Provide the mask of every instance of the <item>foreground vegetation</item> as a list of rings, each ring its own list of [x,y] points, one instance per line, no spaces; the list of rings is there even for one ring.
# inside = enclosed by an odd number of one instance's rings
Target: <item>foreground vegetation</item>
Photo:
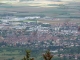
[[[48,51],[45,51],[47,52],[43,54],[43,56],[44,60],[51,60],[53,56],[53,54],[52,56],[49,49]],[[34,58],[30,58],[30,50],[26,50],[26,56],[21,60],[34,60]]]
[[[0,59],[3,60],[19,60],[23,59],[26,55],[27,51],[25,54],[26,49],[29,49],[26,47],[0,47]],[[56,53],[51,52],[51,53],[53,56],[52,60],[75,60],[75,56],[74,55],[80,54],[80,47],[73,47],[67,48],[68,47],[64,48],[63,52],[62,50],[61,52],[60,50]],[[45,60],[45,55],[46,53],[44,49],[36,50],[37,49],[33,50],[30,52],[30,57],[33,58],[35,59],[33,60]],[[67,55],[65,54],[73,55],[69,57],[69,58],[65,56],[62,57],[64,58],[61,57],[63,53],[64,56],[64,54]],[[79,56],[77,60],[79,60],[80,58]],[[56,56],[57,55],[59,56]],[[60,57],[60,55],[61,55],[61,56]]]

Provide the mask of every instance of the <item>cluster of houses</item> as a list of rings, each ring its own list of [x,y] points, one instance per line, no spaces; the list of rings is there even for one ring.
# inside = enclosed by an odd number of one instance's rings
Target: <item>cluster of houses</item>
[[[62,43],[62,41],[67,40],[77,40],[75,39],[80,40],[80,38],[77,37],[80,35],[80,33],[79,28],[78,30],[79,24],[77,23],[66,23],[66,22],[62,24],[56,24],[56,25],[48,23],[45,22],[45,23],[38,22],[38,19],[40,19],[40,16],[27,16],[29,17],[21,18],[13,18],[9,17],[11,18],[1,19],[0,22],[0,38],[1,36],[4,40],[0,40],[2,41],[6,40],[4,41],[8,43],[9,43],[9,42],[13,44],[19,43],[23,44],[27,44],[25,43],[29,40],[32,41],[37,40],[41,41],[48,40],[54,40],[57,45],[61,45]],[[67,42],[63,42],[64,45],[67,45],[71,44],[71,45],[74,43],[70,43],[68,44]]]

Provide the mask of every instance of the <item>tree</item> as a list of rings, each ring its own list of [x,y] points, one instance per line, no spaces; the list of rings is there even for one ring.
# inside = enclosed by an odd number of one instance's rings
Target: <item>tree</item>
[[[48,52],[47,50],[45,54],[43,54],[43,56],[44,60],[51,60],[53,56],[53,54],[52,56],[49,49]]]
[[[30,58],[30,53],[31,51],[30,50],[26,50],[26,56],[23,56],[25,57],[21,60],[34,60],[34,58]]]

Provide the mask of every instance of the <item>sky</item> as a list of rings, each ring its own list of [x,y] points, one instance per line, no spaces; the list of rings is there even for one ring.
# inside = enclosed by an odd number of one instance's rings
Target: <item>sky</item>
[[[80,0],[61,0],[59,1],[66,2],[80,2]],[[12,3],[14,2],[11,2],[16,0],[0,0],[0,3],[8,1]],[[38,1],[45,1],[43,0],[35,0]],[[18,2],[18,0],[15,1]],[[55,1],[53,0],[51,0],[53,1]],[[55,0],[56,1],[58,0]]]
[[[74,1],[72,0],[60,0],[63,1]]]
[[[60,0],[63,1],[80,1],[80,0]],[[0,0],[1,1],[11,1],[9,0]],[[16,0],[12,0],[14,1]],[[57,0],[55,0],[55,1],[56,1]]]

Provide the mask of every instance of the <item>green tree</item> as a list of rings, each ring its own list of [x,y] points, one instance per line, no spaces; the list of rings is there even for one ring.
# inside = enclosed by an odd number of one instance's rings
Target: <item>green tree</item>
[[[50,50],[48,50],[48,52],[47,50],[45,54],[43,54],[43,56],[44,60],[51,60],[53,56],[50,52]]]
[[[25,57],[21,60],[34,60],[34,58],[30,58],[30,53],[31,51],[30,50],[26,50],[26,56],[23,56]]]

